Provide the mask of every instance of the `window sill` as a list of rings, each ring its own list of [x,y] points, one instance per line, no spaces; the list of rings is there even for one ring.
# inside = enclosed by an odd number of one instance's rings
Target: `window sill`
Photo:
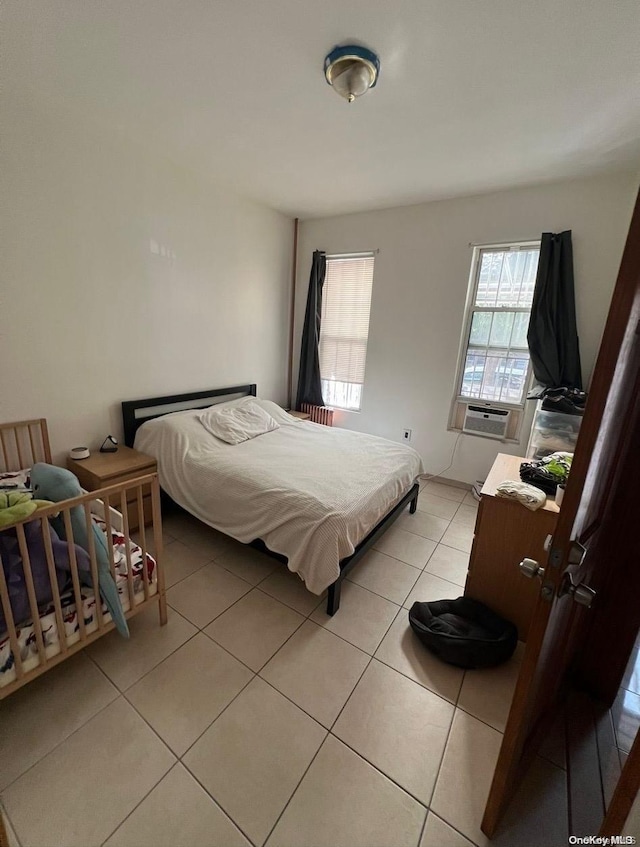
[[[461,432],[478,437],[491,438],[491,435],[485,435],[481,432],[468,432],[463,429],[467,408],[476,406],[480,408],[491,409],[500,409],[511,413],[508,419],[505,437],[491,439],[499,443],[527,445],[533,420],[533,410],[524,406],[501,404],[480,403],[464,399],[456,398],[453,403],[447,426],[448,431]]]
[[[469,432],[453,426],[448,426],[447,431],[464,435],[476,438],[481,438],[492,441],[498,444],[507,444],[520,445],[523,441],[528,441],[528,433],[526,439],[521,438],[503,438],[505,439],[494,438],[488,435],[484,435],[480,433]]]
[[[481,399],[464,397],[465,396],[458,396],[454,398],[454,402],[463,404],[490,407],[488,408],[504,409],[513,411],[524,412],[526,403],[510,403],[503,401],[493,401]]]

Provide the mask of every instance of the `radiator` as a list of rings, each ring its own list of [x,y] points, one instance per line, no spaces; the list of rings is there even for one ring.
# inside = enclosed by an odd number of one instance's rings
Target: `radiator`
[[[321,424],[332,426],[333,422],[334,410],[324,406],[319,406],[306,403],[301,403],[301,411],[310,415],[312,421]]]

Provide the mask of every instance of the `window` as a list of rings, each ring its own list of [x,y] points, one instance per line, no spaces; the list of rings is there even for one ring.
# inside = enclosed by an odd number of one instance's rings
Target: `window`
[[[456,386],[457,401],[474,400],[499,405],[523,407],[530,378],[530,360],[527,342],[527,333],[538,265],[539,243],[530,243],[481,247],[475,247],[471,272],[470,295],[468,301],[462,351]]]
[[[374,257],[371,253],[339,256],[327,256],[326,276],[323,289],[319,355],[323,397],[326,405],[347,410],[357,411],[361,409],[362,389],[364,381],[374,264]]]

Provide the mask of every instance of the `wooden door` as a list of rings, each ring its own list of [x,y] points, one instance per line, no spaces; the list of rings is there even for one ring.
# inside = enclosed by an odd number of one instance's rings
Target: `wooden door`
[[[536,749],[538,741],[550,728],[556,717],[558,700],[567,670],[579,646],[583,619],[591,610],[576,603],[571,593],[577,585],[579,594],[592,584],[603,585],[602,572],[616,567],[616,561],[595,553],[623,468],[620,460],[634,435],[629,426],[640,359],[640,194],[637,199],[603,337],[563,503],[547,560],[540,563],[545,569],[508,720],[482,824],[484,833],[492,837],[515,789]]]
[[[623,831],[625,822],[634,803],[636,796],[640,790],[640,732],[638,732],[616,787],[615,791],[599,832],[600,836],[607,836],[620,835]]]

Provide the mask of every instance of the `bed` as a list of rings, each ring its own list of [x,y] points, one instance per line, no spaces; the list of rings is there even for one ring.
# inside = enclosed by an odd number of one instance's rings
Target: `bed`
[[[257,398],[255,384],[202,392],[124,402],[123,413],[126,443],[156,458],[161,486],[174,502],[207,524],[244,543],[251,543],[286,561],[290,570],[298,574],[312,593],[328,592],[327,613],[332,616],[339,607],[341,581],[408,505],[415,512],[419,488],[415,480],[423,469],[418,453],[406,446],[372,436],[295,419],[274,404]],[[275,422],[274,430],[239,444],[228,444],[208,433],[199,419],[202,409],[246,406],[261,406]]]
[[[12,522],[1,529],[5,559],[0,558],[0,700],[114,628],[114,622],[98,591],[98,565],[93,540],[85,551],[74,544],[71,510],[80,506],[88,528],[93,524],[104,532],[111,574],[125,618],[129,618],[153,603],[158,603],[161,625],[168,620],[162,566],[162,533],[160,520],[160,492],[157,474],[150,474],[41,508],[25,519]],[[35,462],[52,462],[46,419],[0,424],[0,475],[4,484],[22,486]],[[141,502],[145,486],[152,488],[152,526],[140,527],[139,544],[129,539],[127,501]],[[44,558],[43,573],[37,573],[32,544],[33,538],[42,539]],[[55,518],[64,524],[68,541],[60,541],[52,532],[50,521]],[[8,564],[6,549],[17,546],[20,554]],[[86,558],[87,568],[83,575],[79,562],[80,553]],[[63,576],[59,554],[61,547],[66,556]],[[154,544],[154,556],[148,551],[151,538]]]

